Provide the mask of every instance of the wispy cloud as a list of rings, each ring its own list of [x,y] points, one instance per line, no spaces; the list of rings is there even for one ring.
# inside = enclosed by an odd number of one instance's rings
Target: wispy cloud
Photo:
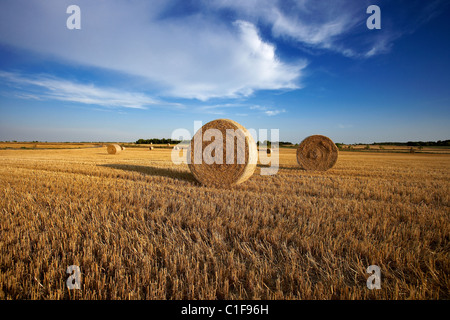
[[[284,109],[279,109],[271,107],[262,106],[258,105],[253,105],[248,108],[252,110],[257,110],[268,116],[274,116],[287,111]]]
[[[286,112],[286,110],[284,109],[280,109],[282,110],[270,110],[264,111],[265,114],[269,116],[274,116],[279,114],[282,113]]]
[[[0,71],[0,79],[16,91],[16,97],[25,99],[46,100],[54,100],[93,105],[110,108],[124,108],[145,109],[149,106],[160,105],[170,105],[174,107],[181,107],[177,104],[170,104],[159,101],[141,93],[136,93],[107,88],[101,88],[91,84],[83,84],[61,79],[47,75],[25,75],[10,72]]]
[[[193,111],[199,113],[205,114],[224,115],[228,112],[230,108],[242,108],[246,105],[239,103],[226,103],[222,104],[202,105],[193,108]]]
[[[306,48],[334,51],[348,57],[361,58],[366,58],[389,52],[394,42],[403,35],[411,33],[441,12],[447,4],[445,0],[431,0],[426,2],[418,0],[398,0],[394,3],[388,3],[380,0],[364,1],[339,0],[329,1],[305,0],[298,1],[264,0],[232,1],[228,0],[211,0],[206,2],[213,8],[231,10],[242,19],[255,23],[266,25],[270,28],[274,37],[292,41]],[[382,29],[375,32],[367,30],[365,22],[367,18],[366,9],[369,4],[380,5],[382,12]]]
[[[194,111],[199,113],[208,114],[221,115],[232,114],[238,116],[247,116],[250,114],[259,114],[269,116],[274,116],[287,111],[284,109],[278,109],[274,107],[269,107],[257,105],[250,104],[243,102],[241,103],[231,103],[208,105],[198,106],[193,108]]]
[[[11,89],[7,94],[16,98],[38,100],[42,101],[49,100],[55,100],[82,104],[91,106],[92,110],[116,110],[118,113],[127,108],[134,109],[146,109],[150,107],[168,107],[176,109],[185,109],[189,107],[179,103],[167,102],[153,98],[143,93],[131,92],[111,88],[99,87],[93,84],[85,84],[58,78],[47,74],[29,75],[16,72],[8,72],[0,70],[0,80]],[[269,116],[274,116],[286,112],[286,110],[277,108],[257,105],[246,103],[244,98],[241,102],[235,102],[204,105],[200,104],[189,104],[190,112],[205,114],[221,115],[232,114],[242,116],[247,116],[250,114],[259,114]]]
[[[221,9],[233,10],[244,19],[253,22],[258,22],[266,25],[270,27],[272,31],[272,35],[277,38],[284,38],[311,47],[339,51],[347,50],[344,48],[340,47],[338,39],[347,34],[365,18],[365,12],[364,3],[360,2],[336,0],[331,2],[327,1],[305,0],[292,2],[284,1],[260,0],[237,1],[219,0],[214,0],[208,3],[212,6]]]

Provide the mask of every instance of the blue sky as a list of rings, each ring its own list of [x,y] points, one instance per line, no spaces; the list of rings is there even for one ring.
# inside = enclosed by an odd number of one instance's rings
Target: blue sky
[[[135,141],[140,138],[169,137],[176,128],[186,128],[193,134],[195,120],[206,122],[219,118],[230,118],[251,129],[280,129],[280,140],[297,143],[310,134],[325,134],[334,141],[343,143],[450,139],[450,91],[450,7],[445,1],[385,0],[282,1],[254,0],[239,1],[225,0],[88,1],[84,0],[2,0],[0,4],[0,140],[38,141]],[[73,3],[81,8],[81,30],[68,30],[66,8]],[[368,5],[378,5],[381,10],[381,30],[369,30],[366,25]]]

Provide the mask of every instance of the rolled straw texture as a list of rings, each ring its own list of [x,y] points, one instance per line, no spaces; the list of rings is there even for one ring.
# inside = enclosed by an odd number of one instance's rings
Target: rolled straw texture
[[[316,171],[325,171],[331,168],[336,164],[338,157],[338,148],[331,139],[325,136],[321,135],[313,135],[306,138],[302,141],[297,149],[296,155],[298,164],[305,170]]]
[[[216,119],[202,126],[196,133],[192,139],[188,149],[188,165],[190,170],[196,179],[201,183],[208,186],[225,187],[229,187],[240,184],[252,176],[256,168],[258,154],[256,144],[250,133],[241,125],[233,120],[225,119]],[[221,138],[215,134],[220,132]]]
[[[121,152],[122,150],[120,146],[116,144],[110,144],[108,145],[107,146],[107,150],[108,154],[117,154]]]

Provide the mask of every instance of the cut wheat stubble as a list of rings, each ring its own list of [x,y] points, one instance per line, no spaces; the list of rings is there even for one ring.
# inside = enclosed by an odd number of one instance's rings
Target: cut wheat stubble
[[[233,120],[225,119],[217,119],[206,124],[197,131],[192,139],[188,149],[188,165],[191,172],[198,181],[203,184],[208,186],[223,187],[229,187],[237,185],[249,179],[253,174],[256,168],[258,154],[256,144],[253,138],[246,128]],[[215,140],[220,138],[223,140]],[[210,161],[214,158],[213,162]]]
[[[301,168],[310,171],[325,171],[330,169],[336,164],[338,157],[338,148],[331,139],[325,136],[321,135],[313,135],[306,138],[302,141],[297,149],[296,155],[297,157],[297,161]]]

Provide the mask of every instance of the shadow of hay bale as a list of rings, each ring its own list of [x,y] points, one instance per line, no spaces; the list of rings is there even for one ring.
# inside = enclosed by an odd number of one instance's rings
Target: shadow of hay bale
[[[197,183],[197,182],[193,175],[189,172],[184,172],[175,170],[168,168],[162,168],[156,167],[135,165],[119,164],[104,164],[100,166],[121,170],[137,172],[152,176],[159,176],[172,178]]]
[[[278,169],[290,170],[299,171],[307,171],[301,168],[297,165],[292,165],[294,166],[279,166]],[[257,167],[260,168],[270,168],[271,166],[272,165],[257,164]]]

